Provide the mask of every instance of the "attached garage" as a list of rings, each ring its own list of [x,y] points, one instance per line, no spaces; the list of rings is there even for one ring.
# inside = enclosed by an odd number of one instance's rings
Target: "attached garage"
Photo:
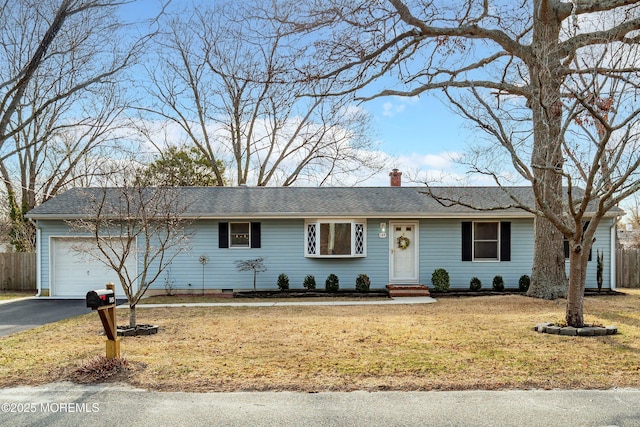
[[[50,296],[54,297],[77,298],[85,298],[87,291],[94,289],[103,289],[108,282],[116,283],[116,296],[120,298],[125,296],[116,273],[101,262],[90,257],[79,249],[85,245],[92,245],[92,240],[88,238],[76,237],[52,237],[50,241],[50,272]],[[128,257],[126,264],[128,271],[136,273],[136,265],[133,257]]]

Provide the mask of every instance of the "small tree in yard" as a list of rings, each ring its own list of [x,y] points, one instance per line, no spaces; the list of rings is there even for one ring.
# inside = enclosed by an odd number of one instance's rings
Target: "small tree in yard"
[[[136,306],[149,287],[180,253],[188,249],[189,235],[187,228],[190,221],[183,218],[187,206],[179,197],[179,192],[174,188],[148,187],[135,187],[77,189],[81,194],[85,207],[84,218],[67,222],[72,230],[91,235],[90,242],[76,244],[75,250],[104,264],[115,272],[123,289],[130,308],[129,327],[136,327]],[[126,265],[131,256],[136,260],[136,267],[132,269]]]
[[[264,265],[264,258],[260,257],[260,258],[245,260],[239,260],[235,261],[236,267],[239,271],[253,271],[253,286],[255,292],[257,289],[256,285],[257,273],[267,271],[267,269]]]

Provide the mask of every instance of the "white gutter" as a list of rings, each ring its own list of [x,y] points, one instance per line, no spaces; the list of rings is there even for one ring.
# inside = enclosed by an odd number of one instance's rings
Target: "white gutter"
[[[36,297],[41,297],[41,290],[42,292],[41,283],[41,229],[38,225],[37,221],[33,220],[34,219],[29,219],[30,222],[33,223],[36,229],[36,276],[37,292]]]
[[[610,228],[610,289],[614,292],[617,288],[617,267],[616,262],[617,240],[617,225],[619,217],[616,217],[612,224]]]

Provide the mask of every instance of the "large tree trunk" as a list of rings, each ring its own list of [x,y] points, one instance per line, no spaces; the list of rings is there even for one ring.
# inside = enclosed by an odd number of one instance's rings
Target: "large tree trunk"
[[[534,224],[534,255],[531,285],[527,293],[528,296],[551,300],[559,298],[563,298],[567,296],[567,285],[563,241],[563,236],[551,222],[545,218],[540,217],[536,217]]]
[[[529,65],[532,94],[529,102],[533,116],[534,144],[531,161],[534,177],[533,185],[536,192],[536,209],[549,212],[562,219],[562,178],[561,171],[563,166],[562,145],[562,116],[561,87],[562,81],[560,55],[557,48],[561,24],[548,0],[535,0],[534,5],[534,13],[540,18],[534,20],[532,51],[533,57]],[[566,276],[564,263],[563,236],[547,218],[535,217],[534,256],[531,281],[528,295],[548,299],[554,299],[566,295]]]

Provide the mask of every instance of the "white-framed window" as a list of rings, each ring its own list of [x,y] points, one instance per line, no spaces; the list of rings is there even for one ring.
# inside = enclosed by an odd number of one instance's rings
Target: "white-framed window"
[[[235,223],[231,222],[233,223],[229,223],[229,248],[249,248],[251,240],[250,238],[251,228],[249,222],[241,222]]]
[[[358,220],[319,220],[305,222],[305,256],[312,257],[362,257],[366,256],[366,222]]]
[[[473,222],[473,261],[500,261],[500,222]]]

